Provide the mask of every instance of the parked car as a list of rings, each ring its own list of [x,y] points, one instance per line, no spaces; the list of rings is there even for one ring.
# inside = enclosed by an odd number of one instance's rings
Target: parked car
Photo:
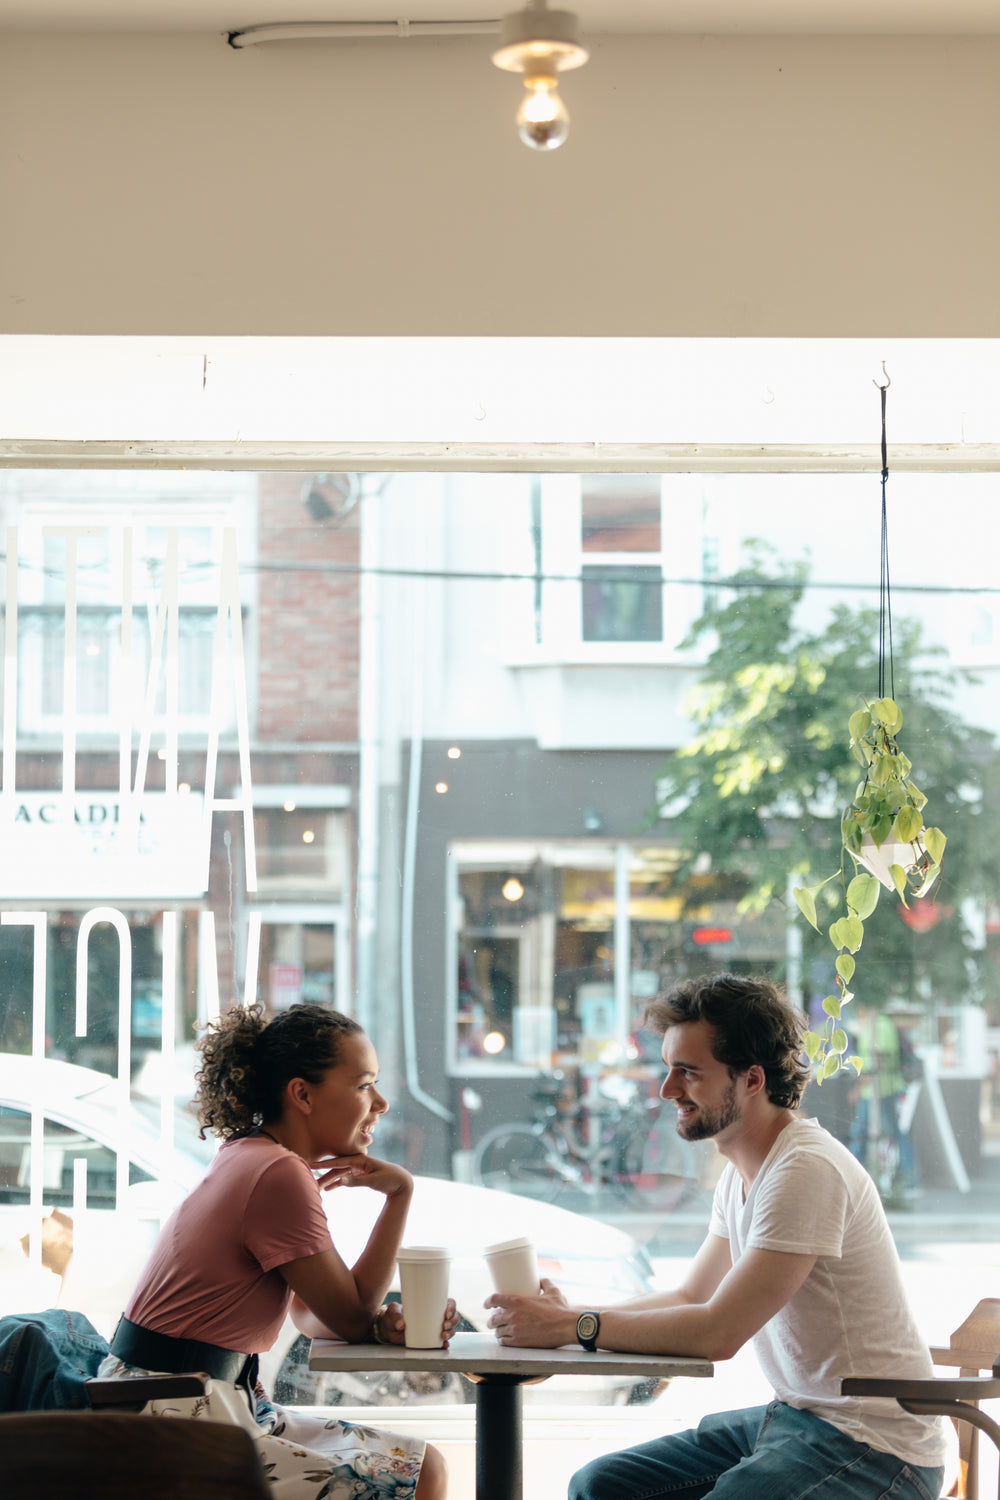
[[[118,1084],[108,1074],[58,1061],[0,1053],[0,1269],[8,1311],[11,1306],[12,1267],[23,1267],[22,1294],[37,1305],[59,1304],[82,1311],[109,1337],[163,1219],[201,1176],[215,1151],[214,1141],[199,1141],[193,1115],[181,1103],[172,1114],[174,1140],[168,1151],[161,1148],[161,1100],[133,1093],[127,1102],[123,1135]],[[542,1273],[557,1281],[573,1304],[589,1306],[646,1293],[654,1287],[651,1263],[642,1247],[622,1230],[555,1206],[490,1189],[418,1175],[405,1238],[410,1243],[446,1243],[452,1251],[451,1287],[466,1329],[486,1327],[483,1303],[491,1288],[483,1253],[483,1245],[526,1234],[535,1241]],[[471,1399],[472,1387],[460,1377],[316,1375],[305,1367],[306,1346],[289,1319],[276,1345],[261,1361],[265,1385],[288,1404],[392,1404]],[[650,1400],[663,1386],[651,1381],[573,1376],[527,1388],[529,1399],[624,1404]],[[356,1188],[329,1192],[323,1197],[337,1248],[350,1261],[361,1251],[383,1200],[375,1193]],[[32,1229],[29,1196],[31,1100],[40,1102],[44,1117],[42,1156],[43,1244],[53,1271],[32,1275],[19,1240]],[[124,1206],[115,1207],[118,1146],[129,1153]],[[74,1161],[86,1161],[86,1207],[74,1209]]]

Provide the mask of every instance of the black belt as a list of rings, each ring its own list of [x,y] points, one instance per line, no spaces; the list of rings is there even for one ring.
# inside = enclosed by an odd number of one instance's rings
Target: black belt
[[[110,1346],[112,1353],[127,1363],[146,1370],[180,1374],[202,1371],[214,1378],[235,1383],[243,1387],[253,1402],[253,1389],[257,1376],[258,1357],[198,1340],[174,1337],[146,1329],[122,1316],[113,1335]]]

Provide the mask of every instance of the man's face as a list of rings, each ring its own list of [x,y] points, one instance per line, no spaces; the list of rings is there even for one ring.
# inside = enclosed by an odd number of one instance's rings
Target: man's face
[[[737,1080],[731,1077],[729,1069],[712,1055],[712,1030],[704,1021],[682,1023],[667,1030],[663,1038],[662,1059],[668,1071],[660,1089],[660,1096],[677,1108],[677,1131],[685,1139],[692,1141],[716,1137],[740,1121],[742,1111],[737,1095]]]

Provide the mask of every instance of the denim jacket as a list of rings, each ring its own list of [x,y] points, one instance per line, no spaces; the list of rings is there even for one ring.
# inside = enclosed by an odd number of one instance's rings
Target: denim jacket
[[[109,1345],[82,1313],[60,1309],[52,1309],[36,1313],[10,1315],[0,1318],[0,1412],[85,1408],[90,1406],[84,1382],[95,1374],[102,1360],[109,1352]]]

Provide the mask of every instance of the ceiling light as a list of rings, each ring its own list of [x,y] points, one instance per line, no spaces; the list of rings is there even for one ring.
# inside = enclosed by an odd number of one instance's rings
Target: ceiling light
[[[506,16],[502,24],[501,43],[491,59],[498,68],[522,73],[526,92],[515,118],[520,138],[529,147],[540,150],[556,149],[568,136],[569,117],[558,91],[558,72],[583,66],[590,54],[579,42],[576,14],[560,10],[549,11],[545,0],[529,0],[524,9]]]

